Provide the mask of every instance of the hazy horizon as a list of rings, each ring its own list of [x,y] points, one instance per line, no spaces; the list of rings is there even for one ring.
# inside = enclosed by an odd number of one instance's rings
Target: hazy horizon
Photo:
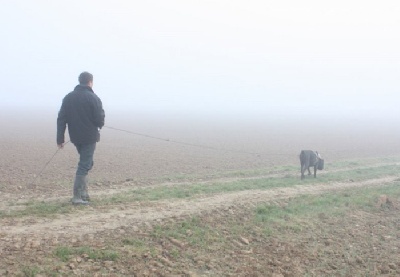
[[[202,1],[117,1],[78,1],[58,2],[17,0],[3,4],[0,13],[0,32],[3,42],[0,46],[2,61],[0,65],[1,99],[0,108],[18,111],[28,108],[58,110],[63,97],[75,87],[79,73],[88,71],[94,74],[94,91],[99,95],[110,114],[123,110],[146,112],[196,114],[239,114],[247,116],[269,114],[278,116],[291,115],[382,119],[392,120],[399,117],[398,100],[398,81],[400,74],[400,2],[392,0],[380,2],[359,0],[326,2],[312,0],[302,1],[238,1],[234,0]]]

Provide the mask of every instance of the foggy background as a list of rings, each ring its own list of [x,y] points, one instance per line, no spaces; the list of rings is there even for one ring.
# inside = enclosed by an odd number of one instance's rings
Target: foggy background
[[[225,0],[211,1],[160,1],[43,1],[16,0],[3,3],[0,12],[0,56],[1,106],[14,110],[24,107],[58,110],[62,99],[77,83],[77,76],[84,70],[94,74],[94,90],[101,98],[109,114],[116,110],[137,111],[175,111],[205,113],[263,113],[283,115],[290,114],[321,114],[343,116],[398,117],[398,82],[400,74],[400,2],[395,0],[383,1],[247,1]]]
[[[227,0],[115,1],[39,1],[18,0],[4,2],[0,11],[0,82],[2,138],[10,140],[24,133],[32,139],[45,139],[55,144],[56,119],[63,97],[74,88],[82,71],[94,73],[94,90],[102,100],[106,114],[106,125],[144,134],[206,144],[211,133],[220,136],[222,145],[242,134],[243,144],[234,147],[257,147],[258,143],[252,144],[251,136],[267,143],[281,142],[297,151],[305,148],[329,150],[333,141],[345,151],[362,146],[363,151],[379,151],[384,143],[388,152],[399,152],[399,136],[400,19],[400,2],[395,0],[383,1],[249,1]],[[103,130],[105,141],[117,133]]]
[[[177,176],[213,176],[219,172],[268,169],[281,165],[299,165],[298,155],[302,149],[318,150],[325,158],[327,170],[335,160],[396,156],[400,154],[399,94],[400,60],[400,1],[342,1],[268,1],[208,0],[85,1],[15,0],[3,2],[0,11],[0,182],[9,188],[30,183],[56,151],[56,119],[63,97],[76,86],[80,72],[89,70],[94,76],[94,90],[102,100],[106,114],[106,125],[145,135],[205,146],[201,148],[178,144],[103,128],[101,141],[96,148],[93,181],[123,183],[127,178],[142,179]],[[69,144],[57,154],[38,180],[38,184],[61,182],[69,185],[76,168],[77,154],[73,145]]]

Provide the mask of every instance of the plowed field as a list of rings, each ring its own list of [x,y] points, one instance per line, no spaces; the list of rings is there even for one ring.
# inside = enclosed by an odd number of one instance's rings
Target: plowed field
[[[171,116],[163,117],[136,115],[124,120],[108,115],[107,126],[120,129],[104,128],[95,153],[95,165],[90,174],[89,188],[93,204],[86,207],[74,207],[69,203],[78,155],[71,142],[58,152],[55,142],[55,113],[1,118],[3,129],[0,136],[0,276],[400,276],[400,234],[399,199],[397,195],[379,195],[379,190],[399,183],[400,158],[399,133],[392,128],[373,125],[334,121],[308,127],[300,119],[288,121],[231,119]],[[350,197],[367,188],[378,194],[369,201],[371,209],[356,208],[344,210],[340,216],[318,209],[314,217],[285,215],[286,222],[255,223],[254,219],[263,207],[272,207],[284,210],[302,197],[323,197],[327,195]],[[310,177],[300,182],[298,155],[302,149],[318,150],[325,159],[325,170],[318,172],[317,179]]]

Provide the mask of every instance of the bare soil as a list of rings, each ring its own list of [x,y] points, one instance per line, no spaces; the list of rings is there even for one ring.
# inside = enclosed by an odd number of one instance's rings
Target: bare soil
[[[301,232],[295,233],[284,230],[279,238],[271,235],[267,240],[260,230],[252,230],[240,236],[227,228],[225,223],[246,225],[255,206],[260,203],[284,204],[287,199],[306,194],[319,194],[354,187],[378,187],[391,183],[397,178],[393,176],[361,182],[339,182],[332,184],[309,184],[302,182],[296,172],[288,172],[289,177],[299,179],[297,187],[273,189],[266,191],[246,191],[198,197],[194,199],[126,203],[103,207],[99,206],[79,208],[73,214],[60,214],[53,218],[43,218],[31,216],[0,219],[0,276],[29,276],[28,268],[39,268],[39,275],[45,276],[55,272],[59,275],[98,276],[363,276],[368,272],[369,276],[400,276],[400,222],[397,199],[391,199],[396,204],[375,214],[356,211],[342,218],[328,218],[322,212],[312,224],[304,221]],[[157,139],[104,128],[95,155],[95,165],[90,175],[90,192],[92,198],[119,193],[133,188],[152,186],[180,186],[194,182],[232,181],[231,173],[270,168],[271,177],[277,166],[298,164],[298,153],[303,149],[319,150],[326,160],[326,171],[329,172],[329,163],[346,160],[366,159],[388,155],[400,157],[399,134],[390,128],[381,128],[379,135],[367,127],[354,129],[352,125],[319,126],[305,131],[298,122],[276,124],[273,120],[246,121],[224,120],[213,122],[198,118],[183,120],[175,117],[122,120],[110,116],[108,125],[161,139]],[[0,137],[0,210],[6,212],[30,201],[69,201],[77,159],[76,152],[71,142],[58,152],[55,143],[55,129],[49,115],[39,115],[31,122],[22,117],[11,120],[1,119],[4,127]],[[173,239],[148,237],[148,233],[157,225],[166,226],[177,224],[195,215],[202,224],[212,227],[228,241],[221,250],[214,245],[200,249]],[[71,257],[68,262],[61,262],[53,253],[60,246],[80,247],[86,246],[105,250],[111,245],[122,253],[116,261],[93,261],[84,255]],[[122,242],[127,238],[140,240],[157,248],[162,255],[139,254]],[[186,259],[177,259],[174,250],[185,254]],[[172,142],[170,140],[197,145],[193,146]],[[387,140],[382,144],[382,135]]]

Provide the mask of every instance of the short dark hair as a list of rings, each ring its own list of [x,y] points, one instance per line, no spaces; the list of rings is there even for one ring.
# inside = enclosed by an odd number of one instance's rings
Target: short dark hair
[[[93,80],[93,75],[90,73],[85,71],[80,74],[78,79],[80,84],[83,85],[88,85],[90,81],[91,83]]]

